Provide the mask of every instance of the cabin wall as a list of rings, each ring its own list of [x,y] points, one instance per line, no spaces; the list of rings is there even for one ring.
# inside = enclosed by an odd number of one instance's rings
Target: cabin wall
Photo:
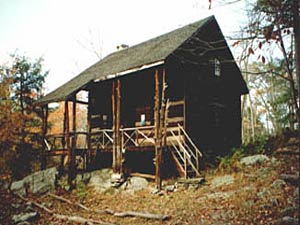
[[[177,68],[181,76],[184,77],[184,81],[178,81],[176,86],[180,87],[184,84],[184,90],[186,121],[186,129],[191,138],[205,154],[214,157],[218,155],[224,155],[229,149],[240,145],[241,141],[241,107],[240,96],[248,91],[243,79],[223,36],[217,23],[213,21],[202,29],[176,50],[168,59],[178,66]],[[215,58],[220,62],[220,76],[216,76],[215,71]]]
[[[197,67],[191,67],[186,70],[186,90],[185,94],[186,102],[186,118],[187,130],[193,139],[198,145],[202,149],[210,156],[223,155],[227,153],[229,149],[240,145],[241,141],[241,109],[240,94],[231,89],[234,89],[226,79],[226,75],[233,71],[223,66],[221,68],[221,77],[216,77],[210,64]]]

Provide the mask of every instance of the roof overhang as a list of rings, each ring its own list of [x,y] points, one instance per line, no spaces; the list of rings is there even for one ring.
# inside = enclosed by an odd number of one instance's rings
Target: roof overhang
[[[113,74],[105,75],[107,76],[102,76],[102,77],[98,79],[95,79],[92,81],[96,82],[100,82],[105,80],[114,79],[121,76],[127,75],[131,73],[133,73],[144,70],[150,68],[155,67],[161,65],[162,65],[166,62],[164,60],[160,60],[160,61],[155,62],[148,64],[147,64],[130,69]]]

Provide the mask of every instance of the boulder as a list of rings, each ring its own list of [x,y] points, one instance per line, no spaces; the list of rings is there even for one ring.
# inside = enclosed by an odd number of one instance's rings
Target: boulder
[[[54,167],[48,169],[36,172],[30,175],[25,177],[23,180],[17,181],[12,183],[10,188],[13,193],[19,194],[23,196],[27,194],[29,192],[33,194],[41,194],[55,190],[57,179],[57,169]]]
[[[137,177],[130,177],[132,178],[128,178],[128,179],[121,187],[122,189],[130,191],[137,191],[145,189],[148,187],[148,182],[145,178]]]
[[[90,173],[90,175],[89,184],[87,185],[94,187],[94,188],[96,191],[105,192],[110,189],[112,188],[111,182],[112,170],[110,169],[102,169],[100,170],[94,171]]]
[[[299,220],[296,218],[291,217],[287,216],[286,216],[284,217],[283,217],[280,223],[282,225],[299,225]]]
[[[211,181],[211,185],[215,187],[219,187],[220,186],[232,184],[234,181],[234,177],[231,175],[223,175],[225,176],[220,176],[216,177]]]
[[[27,213],[23,213],[15,215],[13,215],[12,219],[12,223],[15,224],[19,224],[26,221],[31,221],[39,217],[39,214],[36,212],[29,212]]]
[[[82,182],[86,184],[89,183],[89,182],[91,178],[91,174],[93,173],[89,172],[85,172],[87,173],[78,174],[76,177],[76,183],[78,183]]]
[[[13,193],[23,196],[26,195],[26,191],[25,184],[24,180],[19,180],[21,181],[16,181],[11,184],[10,189]]]
[[[269,160],[269,157],[265,156],[267,155],[260,154],[256,154],[258,155],[254,155],[241,158],[240,163],[243,165],[249,166],[254,165],[259,163],[263,163]]]

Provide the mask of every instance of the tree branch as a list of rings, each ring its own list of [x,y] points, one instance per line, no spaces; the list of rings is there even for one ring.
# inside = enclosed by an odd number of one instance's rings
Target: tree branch
[[[148,219],[165,220],[169,219],[171,217],[168,215],[156,214],[145,212],[135,212],[131,211],[121,212],[114,212],[114,211],[109,209],[101,210],[94,210],[87,207],[79,203],[74,203],[67,199],[63,198],[63,197],[52,194],[48,194],[49,196],[61,201],[65,202],[71,205],[75,205],[86,211],[94,212],[104,214],[108,214],[117,217],[130,217],[128,216],[135,217],[139,217]]]
[[[58,214],[56,213],[52,210],[34,201],[28,201],[30,200],[18,194],[16,195],[21,199],[26,202],[30,202],[35,206],[40,209],[50,214],[56,218],[60,220],[67,220],[73,222],[85,224],[92,224],[111,225],[116,225],[111,223],[101,221],[99,220],[88,219],[78,216],[73,216]]]

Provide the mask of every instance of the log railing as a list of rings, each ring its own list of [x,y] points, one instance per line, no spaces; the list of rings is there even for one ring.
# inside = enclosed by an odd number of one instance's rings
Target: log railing
[[[134,146],[135,147],[140,147],[150,145],[154,146],[153,145],[155,144],[154,135],[154,126],[142,126],[144,127],[124,128],[120,129],[122,140],[122,148],[125,149],[126,149],[126,147]]]
[[[101,150],[105,150],[110,149],[113,143],[113,130],[111,129],[102,129],[98,131],[96,131],[91,133],[91,138],[90,136],[91,142],[91,147],[94,148]]]

